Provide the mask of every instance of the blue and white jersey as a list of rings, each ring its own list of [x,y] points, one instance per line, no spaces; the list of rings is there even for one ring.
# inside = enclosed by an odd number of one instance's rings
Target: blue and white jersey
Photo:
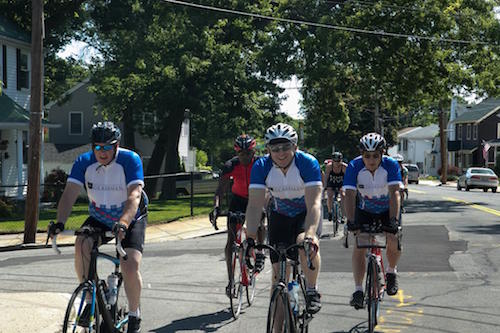
[[[374,174],[366,169],[361,156],[360,156],[350,162],[345,172],[343,187],[344,190],[348,189],[357,190],[359,194],[358,208],[368,212],[377,214],[385,212],[389,209],[389,185],[397,185],[402,183],[401,174],[399,166],[396,160],[387,156],[383,156],[380,166],[376,170]]]
[[[92,150],[79,156],[74,163],[70,174],[67,181],[85,186],[89,200],[89,215],[111,228],[119,219],[123,212],[128,195],[128,187],[135,184],[140,184],[144,187],[144,181],[142,161],[137,153],[123,148],[119,148],[115,158],[108,166],[99,165]],[[141,207],[139,207],[136,218],[140,215]]]
[[[294,158],[285,175],[280,168],[274,165],[270,156],[266,155],[255,162],[252,168],[249,188],[256,188],[269,189],[274,200],[274,205],[273,210],[282,215],[293,217],[305,211],[306,211],[305,196],[305,188],[309,186],[322,186],[322,180],[320,167],[318,161],[311,155],[298,150],[295,154]]]

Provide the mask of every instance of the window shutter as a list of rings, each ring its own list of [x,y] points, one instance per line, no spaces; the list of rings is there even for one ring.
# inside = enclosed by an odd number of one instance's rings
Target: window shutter
[[[7,88],[7,52],[6,45],[2,45],[2,69],[3,67],[2,73],[2,77],[3,87],[6,88]]]
[[[20,65],[21,50],[20,49],[16,49],[16,74],[17,90],[21,90],[20,78],[21,74]]]

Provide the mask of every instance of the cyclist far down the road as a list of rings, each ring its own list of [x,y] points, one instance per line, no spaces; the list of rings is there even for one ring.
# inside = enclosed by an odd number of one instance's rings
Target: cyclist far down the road
[[[403,201],[405,200],[405,196],[404,196],[406,193],[406,200],[408,197],[408,169],[403,165],[404,159],[404,157],[400,154],[396,154],[393,158],[397,161],[400,167],[401,173],[402,182],[400,190],[401,192],[401,206],[404,214],[404,205]]]
[[[343,206],[344,191],[342,190],[343,180],[347,164],[342,161],[343,156],[341,152],[334,152],[332,155],[332,161],[327,164],[325,169],[325,173],[323,179],[323,185],[327,192],[328,221],[332,221],[332,212],[333,200],[338,198],[336,197],[340,195],[341,203],[342,216],[345,216],[345,212]]]
[[[128,333],[135,333],[140,332],[140,298],[142,286],[142,278],[139,270],[144,244],[145,230],[147,222],[147,206],[148,200],[143,190],[144,182],[142,161],[138,154],[127,149],[119,148],[121,132],[112,122],[100,122],[92,126],[91,132],[92,150],[79,156],[74,163],[64,191],[57,208],[57,222],[48,232],[52,236],[64,230],[64,226],[70,215],[74,204],[83,186],[86,190],[89,201],[89,216],[82,226],[97,227],[106,230],[120,230],[118,235],[128,256],[127,260],[121,260],[121,266],[129,308]],[[78,236],[75,242],[75,269],[80,283],[85,280],[88,273],[92,239]],[[81,317],[90,316],[90,304],[87,304]],[[103,242],[111,241],[106,238]]]
[[[361,155],[350,162],[346,170],[343,187],[346,193],[344,206],[346,211],[349,231],[357,232],[362,224],[370,224],[376,221],[382,221],[382,230],[386,232],[387,246],[386,255],[390,266],[386,270],[387,291],[388,295],[394,295],[398,292],[397,269],[397,264],[401,254],[398,248],[398,239],[396,235],[398,231],[398,223],[397,216],[399,216],[400,198],[399,192],[401,181],[401,175],[399,165],[393,158],[383,155],[386,143],[385,139],[377,133],[368,133],[360,139],[360,149]],[[354,247],[352,257],[352,265],[355,287],[350,304],[357,309],[362,308],[364,296],[363,287],[363,280],[365,273],[365,259],[366,249]]]
[[[234,212],[245,212],[247,208],[248,198],[248,187],[250,183],[250,175],[252,167],[256,159],[255,154],[256,140],[249,135],[243,134],[235,139],[234,146],[237,155],[225,163],[222,172],[214,198],[213,222],[216,223],[217,217],[220,213],[220,203],[231,179],[234,181],[231,189],[232,195],[229,207],[229,211]],[[236,237],[236,224],[238,221],[234,218],[228,219],[227,224],[227,240],[225,250],[225,256],[228,274],[228,278],[231,279],[232,268],[231,263],[232,245]],[[256,270],[260,271],[264,268],[265,256],[262,251],[256,251]],[[262,222],[259,226],[258,239],[259,243],[263,242],[265,235],[265,230]],[[231,296],[230,284],[226,288],[226,295]]]
[[[321,307],[320,295],[316,285],[320,268],[319,242],[317,233],[321,234],[321,203],[322,187],[320,166],[316,158],[297,149],[298,136],[295,130],[287,124],[279,123],[268,128],[265,135],[266,144],[269,154],[255,162],[252,170],[249,191],[249,200],[246,213],[248,233],[248,247],[253,247],[260,218],[260,213],[266,203],[266,189],[270,191],[272,198],[270,204],[270,213],[268,217],[268,227],[269,245],[276,246],[281,243],[287,246],[307,240],[318,251],[312,251],[311,260],[316,269],[308,269],[304,251],[300,250],[300,263],[305,274],[307,287],[306,294],[307,308],[310,313],[317,313]],[[271,261],[273,265],[272,284],[276,283],[279,268],[277,254],[271,254]]]

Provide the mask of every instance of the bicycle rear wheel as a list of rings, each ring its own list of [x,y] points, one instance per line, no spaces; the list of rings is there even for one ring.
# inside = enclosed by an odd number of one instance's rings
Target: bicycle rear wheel
[[[293,333],[295,332],[293,319],[288,298],[288,294],[283,287],[279,286],[275,288],[271,297],[268,313],[267,324],[266,333]]]
[[[237,319],[241,311],[243,299],[242,300],[243,290],[243,286],[241,283],[242,273],[240,259],[241,261],[240,251],[240,247],[234,244],[233,248],[231,260],[231,266],[232,270],[231,274],[230,285],[231,296],[230,299],[231,311],[234,318]]]
[[[77,287],[73,293],[67,306],[63,324],[63,333],[72,332],[88,332],[91,328],[92,332],[100,333],[100,314],[99,307],[96,299],[94,310],[94,315],[92,318],[89,313],[89,318],[85,320],[82,315],[86,305],[85,299],[92,295],[94,286],[87,282],[84,282]],[[88,310],[92,310],[89,306]]]
[[[336,236],[338,232],[340,215],[339,214],[339,206],[337,201],[335,200],[333,204],[333,212],[334,210],[333,219],[333,234],[334,238]]]
[[[308,326],[313,316],[307,312],[306,300],[306,296],[305,281],[303,277],[299,277],[300,292],[298,293],[299,299],[298,308],[298,312],[295,316],[296,322],[296,332],[308,333]]]
[[[377,266],[374,260],[370,260],[368,264],[367,273],[366,289],[367,297],[368,319],[368,332],[373,333],[378,321],[379,303],[379,288],[378,281]]]

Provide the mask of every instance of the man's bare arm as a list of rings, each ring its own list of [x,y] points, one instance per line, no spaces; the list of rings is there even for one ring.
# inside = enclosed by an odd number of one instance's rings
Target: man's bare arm
[[[128,195],[122,215],[120,218],[120,222],[128,226],[132,221],[135,217],[141,200],[142,190],[143,186],[140,184],[134,184],[129,186],[127,190],[128,190]]]
[[[344,207],[346,215],[348,221],[354,221],[355,217],[355,213],[356,197],[357,192],[355,190],[351,189],[346,189],[345,192],[344,203]]]
[[[266,189],[260,188],[249,188],[249,198],[247,207],[246,212],[246,217],[248,237],[255,239],[256,237],[257,231],[262,215],[262,211],[266,203]]]
[[[390,205],[389,208],[390,218],[398,217],[399,215],[400,203],[400,186],[401,185],[398,184],[394,185],[389,185],[388,190],[389,188],[389,201]]]
[[[68,181],[66,185],[63,193],[59,201],[57,209],[57,222],[66,223],[66,222],[70,215],[74,204],[82,188],[81,185]]]
[[[321,202],[322,186],[318,185],[313,186],[309,186],[305,188],[305,199],[306,207],[307,211],[305,219],[305,224],[304,228],[306,237],[315,237],[317,229],[321,215]]]

